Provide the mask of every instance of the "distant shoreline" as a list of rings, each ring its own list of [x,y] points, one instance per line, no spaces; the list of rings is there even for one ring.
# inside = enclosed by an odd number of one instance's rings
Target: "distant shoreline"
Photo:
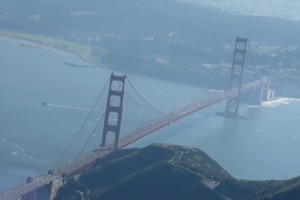
[[[86,59],[84,55],[81,55],[67,51],[58,48],[52,47],[54,46],[46,45],[41,43],[30,41],[31,40],[21,39],[16,37],[0,35],[0,39],[6,40],[7,41],[14,42],[20,44],[20,46],[31,48],[38,48],[42,50],[50,51],[62,54],[69,55],[81,58],[84,62],[91,64],[96,66],[96,64],[91,62]]]

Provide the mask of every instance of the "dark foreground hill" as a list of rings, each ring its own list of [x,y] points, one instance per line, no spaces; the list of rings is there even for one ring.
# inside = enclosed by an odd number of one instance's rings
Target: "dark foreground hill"
[[[68,181],[66,185],[59,190],[56,200],[65,199],[71,200],[92,199],[117,200],[121,199],[140,200],[161,200],[170,200],[221,199],[300,199],[300,177],[284,181],[276,181],[272,180],[264,181],[253,181],[239,180],[234,178],[219,165],[201,150],[193,148],[170,145],[155,144],[141,149],[128,149],[118,151],[104,158],[97,161],[93,168],[89,170],[74,180]]]

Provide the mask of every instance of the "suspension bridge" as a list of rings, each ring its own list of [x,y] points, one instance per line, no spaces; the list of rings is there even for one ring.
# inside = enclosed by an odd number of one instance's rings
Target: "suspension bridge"
[[[116,75],[112,73],[99,96],[85,120],[80,128],[56,164],[53,170],[49,170],[48,175],[39,177],[34,179],[28,179],[26,184],[20,186],[7,191],[0,195],[0,200],[23,199],[36,199],[43,193],[48,195],[45,199],[53,199],[59,187],[64,184],[66,180],[74,177],[93,166],[97,159],[101,158],[119,149],[124,148],[138,140],[179,120],[185,117],[222,101],[227,101],[225,112],[221,114],[226,117],[238,117],[240,100],[241,95],[252,92],[255,97],[254,99],[256,104],[260,104],[262,100],[266,100],[269,95],[269,89],[270,79],[263,77],[258,80],[244,84],[242,83],[244,71],[246,48],[247,39],[237,38],[235,45],[232,67],[230,77],[230,86],[228,90],[188,104],[168,113],[165,113],[151,106],[137,91],[126,75],[122,76]]]

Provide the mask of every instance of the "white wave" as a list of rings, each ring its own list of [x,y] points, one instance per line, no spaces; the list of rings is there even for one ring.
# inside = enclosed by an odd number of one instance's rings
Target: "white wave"
[[[143,41],[153,41],[154,39],[154,37],[146,37],[148,38],[143,38]]]
[[[19,145],[11,143],[18,149],[19,149],[20,152],[24,152],[25,150],[21,147]]]
[[[281,97],[282,98],[278,98],[271,100],[267,101],[263,101],[261,105],[249,105],[246,107],[253,108],[259,108],[263,107],[267,108],[271,108],[283,105],[289,105],[291,103],[296,102],[300,102],[300,99],[293,98]]]
[[[175,32],[171,32],[167,35],[170,37],[174,36],[175,34]]]
[[[76,110],[86,111],[90,111],[90,109],[78,107],[63,105],[56,104],[42,103],[42,105],[56,107],[64,108]]]
[[[4,138],[1,138],[0,136],[0,141],[2,141],[2,142],[14,147],[16,150],[11,152],[12,155],[18,156],[22,156],[30,159],[34,159],[33,157],[28,155],[24,153],[25,151],[26,150],[17,144],[12,142],[11,142]]]
[[[212,92],[217,93],[224,93],[224,90],[220,90],[211,89],[208,91]]]
[[[176,0],[174,1],[185,3],[185,2],[214,7],[224,10],[232,11],[246,15],[263,16],[280,18],[287,19],[295,21],[300,21],[300,14],[299,12],[300,4],[298,0],[288,0],[290,1],[276,0],[263,1],[259,0],[244,1],[234,0]]]
[[[261,106],[264,107],[274,107],[282,105],[287,105],[293,102],[300,102],[300,99],[292,98],[282,97],[284,98],[279,98],[272,100],[268,101],[264,101]]]

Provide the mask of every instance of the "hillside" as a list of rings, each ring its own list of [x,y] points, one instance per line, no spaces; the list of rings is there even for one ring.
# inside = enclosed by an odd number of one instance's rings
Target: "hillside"
[[[249,41],[246,63],[245,81],[263,75],[273,77],[273,85],[280,96],[287,96],[300,97],[299,83],[300,43],[299,37],[300,31],[299,22],[269,17],[248,16],[205,6],[199,6],[189,3],[180,3],[174,0],[154,0],[150,1],[138,0],[124,1],[120,0],[108,1],[91,0],[87,2],[83,0],[48,1],[30,0],[22,2],[15,0],[2,0],[0,10],[0,29],[14,32],[30,34],[36,37],[45,36],[59,40],[59,48],[66,49],[70,42],[83,45],[77,48],[84,49],[84,54],[89,53],[89,58],[99,66],[131,73],[136,73],[148,76],[218,89],[227,89],[226,78],[228,78],[232,60],[233,44],[236,36],[248,37]]]
[[[118,151],[104,158],[97,161],[93,168],[87,171],[75,180],[69,180],[64,187],[60,189],[55,200],[67,199],[71,200],[88,199],[92,200],[97,199],[105,199],[116,200],[120,199],[143,200],[153,199],[160,200],[168,200],[221,199],[300,199],[300,177],[285,181],[276,181],[272,180],[264,181],[253,181],[239,180],[234,178],[223,169],[220,165],[199,149],[172,145],[153,144],[142,149],[128,149]]]

